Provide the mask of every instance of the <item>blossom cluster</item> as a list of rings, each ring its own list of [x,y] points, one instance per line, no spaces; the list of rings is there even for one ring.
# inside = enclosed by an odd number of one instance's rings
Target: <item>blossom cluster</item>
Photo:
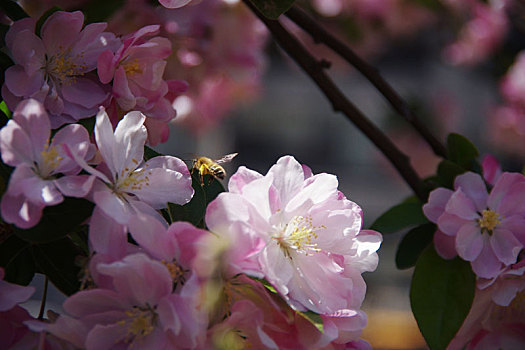
[[[90,143],[87,130],[79,124],[70,124],[60,130],[49,143],[50,119],[42,103],[29,98],[19,104],[7,125],[2,130],[2,160],[15,168],[1,206],[3,220],[23,228],[33,227],[41,219],[43,207],[59,203],[66,196],[84,197],[96,204],[88,224],[90,257],[82,290],[68,297],[63,306],[66,313],[49,323],[34,321],[28,316],[15,320],[23,332],[41,332],[43,341],[90,349],[108,349],[116,347],[172,349],[239,348],[249,347],[274,349],[367,347],[367,343],[358,339],[367,317],[360,308],[367,290],[361,273],[375,270],[381,235],[374,231],[361,230],[362,210],[337,190],[338,184],[335,175],[316,174],[290,156],[281,157],[265,176],[242,166],[231,178],[228,189],[208,205],[205,219],[209,232],[182,221],[168,223],[159,211],[169,203],[186,204],[194,193],[189,169],[176,157],[160,156],[142,162],[147,133],[144,115],[137,111],[127,113],[114,130],[104,109],[97,114],[94,132],[95,145]],[[4,308],[10,313],[23,312],[17,304],[30,296],[29,289],[18,296],[10,296],[18,287],[2,288],[2,296],[13,302]],[[305,312],[313,312],[322,319],[323,331],[305,317]],[[16,337],[8,341],[14,345],[20,339]],[[128,232],[134,241],[129,243]]]
[[[524,342],[525,318],[524,309],[525,273],[525,176],[520,173],[502,172],[497,161],[491,155],[483,159],[483,177],[473,172],[468,172],[456,177],[453,190],[442,188],[438,188],[430,193],[429,200],[422,208],[429,221],[438,224],[433,240],[435,248],[439,255],[447,260],[458,256],[462,259],[470,262],[473,271],[478,277],[474,300],[470,311],[461,328],[449,345],[448,349],[498,348],[510,349]]]

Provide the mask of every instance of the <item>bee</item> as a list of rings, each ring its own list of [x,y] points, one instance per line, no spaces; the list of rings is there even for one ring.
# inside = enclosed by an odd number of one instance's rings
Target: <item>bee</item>
[[[193,169],[198,171],[200,180],[203,186],[203,179],[204,175],[208,174],[216,178],[221,180],[225,178],[226,172],[223,167],[219,164],[230,162],[238,153],[234,153],[223,156],[221,159],[214,160],[210,158],[202,156],[193,160]]]

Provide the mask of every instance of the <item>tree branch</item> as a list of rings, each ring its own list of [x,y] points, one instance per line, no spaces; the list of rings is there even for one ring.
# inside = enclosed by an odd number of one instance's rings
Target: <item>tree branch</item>
[[[315,43],[322,43],[331,49],[343,58],[365,76],[389,102],[399,115],[404,117],[425,140],[429,144],[436,155],[446,158],[446,150],[442,143],[438,141],[425,125],[415,116],[407,104],[385,80],[381,76],[376,69],[363,60],[349,47],[331,34],[321,26],[306,13],[296,6],[294,6],[284,14],[299,26],[314,39]]]
[[[361,111],[350,102],[327,74],[324,70],[326,66],[323,61],[317,61],[294,36],[289,33],[278,21],[268,19],[263,15],[251,4],[249,0],[244,0],[245,4],[252,10],[267,27],[277,42],[288,54],[314,81],[331,103],[334,111],[341,112],[365,134],[383,154],[387,157],[421,201],[426,201],[426,195],[423,189],[422,183],[417,174],[410,164],[409,158],[403,153],[373,124],[363,115]]]

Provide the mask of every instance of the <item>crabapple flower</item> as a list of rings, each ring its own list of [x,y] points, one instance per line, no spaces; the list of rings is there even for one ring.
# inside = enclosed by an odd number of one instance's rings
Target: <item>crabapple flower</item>
[[[338,182],[336,176],[325,174],[313,175],[310,169],[302,166],[292,156],[284,156],[264,176],[243,166],[232,176],[229,183],[229,192],[220,194],[208,207],[205,220],[210,230],[230,242],[228,256],[231,273],[244,273],[258,277],[265,277],[294,308],[301,310],[308,309],[321,314],[330,314],[342,309],[359,308],[363,300],[366,288],[361,272],[374,270],[377,265],[377,254],[382,238],[378,232],[361,230],[362,212],[358,205],[348,200],[337,190]]]
[[[106,50],[98,57],[97,70],[101,82],[106,84],[113,81],[112,96],[122,111],[138,110],[155,119],[166,122],[175,117],[175,111],[165,96],[169,91],[169,84],[162,79],[166,65],[166,59],[171,53],[171,44],[168,39],[160,37],[148,38],[159,33],[160,25],[151,25],[142,28],[135,32],[123,38],[123,43],[114,54],[111,50]]]
[[[169,156],[157,156],[143,163],[144,146],[147,136],[147,132],[144,126],[145,117],[142,113],[135,111],[126,114],[114,130],[105,111],[102,109],[97,115],[94,134],[99,151],[103,161],[96,169],[90,166],[73,152],[68,152],[69,156],[75,159],[82,168],[97,178],[93,186],[91,197],[97,207],[108,217],[122,225],[127,225],[131,217],[139,213],[144,212],[154,217],[161,217],[155,210],[166,207],[168,202],[179,204],[186,204],[193,195],[192,181],[188,168],[182,160]]]
[[[28,228],[37,224],[41,217],[44,206],[56,205],[64,200],[63,195],[77,197],[84,197],[90,190],[94,179],[87,175],[74,176],[82,169],[66,155],[61,145],[66,145],[82,159],[91,157],[89,137],[87,130],[79,124],[69,125],[58,131],[50,143],[51,129],[50,121],[43,105],[34,99],[28,99],[20,103],[14,112],[13,117],[0,132],[0,149],[3,161],[10,166],[16,167],[11,176],[7,191],[2,198],[1,211],[3,219],[22,228]]]
[[[163,6],[170,9],[183,7],[184,6],[194,0],[159,0],[159,3]]]
[[[471,262],[473,270],[480,278],[494,278],[504,266],[516,263],[519,252],[525,245],[525,181],[525,177],[518,173],[502,173],[489,194],[482,178],[477,174],[469,172],[457,177],[454,185],[455,191],[439,188],[431,192],[428,203],[423,206],[423,210],[428,219],[437,224],[441,237],[448,236],[454,238],[453,246],[447,242],[448,251],[451,255],[454,250],[463,259]],[[438,248],[437,251],[445,258],[451,257]]]
[[[179,292],[174,293],[172,276],[168,268],[160,262],[153,260],[143,253],[136,253],[111,263],[99,263],[96,267],[98,273],[106,275],[112,282],[105,287],[81,291],[68,298],[63,305],[68,315],[61,315],[57,322],[46,327],[47,331],[59,337],[71,337],[71,333],[63,333],[62,324],[75,324],[75,345],[89,350],[94,349],[98,350],[119,348],[126,349],[194,349],[203,340],[206,325],[205,318],[196,306],[199,299],[198,284],[195,279],[187,280]]]
[[[470,349],[521,349],[525,341],[525,285],[523,260],[514,266],[507,268],[496,278],[492,280],[482,290],[477,288],[471,309],[459,330],[447,348],[449,350]]]
[[[42,25],[40,38],[35,33],[36,20],[31,18],[19,20],[13,24],[6,35],[6,45],[15,64],[5,71],[5,83],[2,88],[2,95],[11,111],[23,99],[32,97],[42,102],[50,115],[51,127],[56,128],[66,123],[70,123],[93,115],[109,95],[107,89],[100,83],[95,75],[90,74],[96,67],[97,58],[102,51],[108,49],[113,50],[118,40],[110,33],[103,32],[106,27],[105,23],[88,24],[83,30],[84,15],[79,11],[70,13],[59,11],[51,15]]]

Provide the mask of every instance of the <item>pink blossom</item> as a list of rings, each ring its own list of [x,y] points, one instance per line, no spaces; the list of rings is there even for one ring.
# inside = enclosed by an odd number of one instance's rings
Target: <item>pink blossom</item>
[[[94,134],[99,151],[104,162],[94,169],[72,152],[68,155],[74,158],[83,169],[97,177],[92,189],[92,199],[105,215],[121,225],[128,225],[130,218],[139,213],[144,212],[154,217],[160,217],[156,209],[165,208],[168,202],[179,204],[187,203],[193,195],[190,172],[183,161],[177,158],[169,156],[159,156],[143,162],[144,145],[147,137],[147,132],[144,126],[145,116],[139,112],[135,111],[126,114],[114,131],[105,110],[101,110],[97,115]]]
[[[198,291],[199,287],[195,279],[189,279],[177,293],[173,293],[173,279],[168,268],[160,262],[151,259],[145,254],[137,253],[126,257],[122,260],[107,264],[99,263],[96,267],[99,273],[108,276],[112,282],[108,287],[81,291],[68,298],[63,305],[68,315],[61,316],[57,322],[46,327],[48,331],[57,336],[73,341],[75,345],[89,350],[94,349],[98,350],[119,348],[126,349],[187,349],[196,348],[203,339],[205,332],[206,318],[197,308],[200,295]],[[74,325],[74,332],[64,332],[64,325]]]
[[[70,13],[60,11],[54,13],[46,20],[41,29],[41,38],[35,34],[35,20],[31,18],[19,20],[12,25],[6,36],[6,45],[16,65],[9,67],[5,74],[5,83],[2,88],[2,96],[12,111],[23,98],[34,98],[42,102],[49,113],[52,128],[56,128],[66,123],[70,123],[93,115],[108,96],[108,91],[91,72],[96,68],[97,57],[103,50],[112,49],[117,41],[113,34],[103,32],[106,26],[105,22],[90,24],[82,29],[84,17],[80,11]]]
[[[211,231],[231,242],[227,255],[232,274],[240,272],[266,278],[292,306],[300,310],[309,309],[318,313],[328,314],[349,308],[359,308],[364,297],[366,286],[361,276],[361,272],[374,270],[377,264],[376,252],[381,242],[381,235],[372,231],[361,231],[361,209],[354,203],[346,199],[337,189],[338,182],[336,176],[325,174],[312,175],[310,170],[301,166],[292,156],[281,157],[265,176],[243,167],[232,176],[229,183],[229,192],[220,194],[207,208],[206,223]]]
[[[503,173],[497,181],[489,195],[482,177],[470,172],[457,177],[454,184],[455,191],[439,188],[431,192],[428,203],[423,206],[424,213],[430,220],[438,225],[439,237],[444,238],[448,236],[454,238],[454,246],[450,240],[442,243],[442,247],[436,244],[437,251],[445,258],[452,258],[454,249],[463,260],[471,261],[472,269],[479,277],[492,278],[496,276],[502,267],[515,263],[519,252],[525,244],[525,216],[525,177],[517,173]]]
[[[478,349],[521,349],[525,343],[525,297],[523,273],[523,263],[518,266],[507,269],[489,286],[481,290],[477,288],[471,309],[458,332],[447,348],[448,350],[465,349],[469,350]],[[522,286],[518,289],[515,288],[518,282]]]
[[[165,7],[168,8],[172,9],[173,8],[179,8],[184,6],[193,1],[195,0],[159,0],[159,3]]]
[[[175,111],[166,97],[169,90],[169,85],[163,78],[167,58],[171,53],[171,44],[168,39],[160,37],[151,37],[159,33],[160,25],[151,25],[142,28],[135,32],[123,38],[123,42],[119,49],[114,53],[110,50],[104,51],[98,58],[97,72],[101,82],[106,83],[113,81],[112,95],[119,107],[123,111],[138,110],[150,117],[160,121],[167,122],[175,117]]]
[[[91,156],[88,131],[80,125],[76,124],[67,126],[58,131],[50,144],[51,128],[48,116],[42,104],[34,99],[29,99],[20,103],[14,112],[13,117],[4,128],[0,129],[0,148],[3,160],[6,164],[16,167],[11,176],[8,188],[2,199],[1,206],[2,217],[6,222],[13,223],[22,228],[28,228],[37,224],[42,214],[42,209],[46,206],[55,205],[62,202],[65,196],[83,197],[89,192],[94,179],[86,175],[75,176],[81,169],[77,164],[67,157],[61,146],[66,144],[81,159]]]
[[[497,181],[502,174],[502,170],[499,161],[493,156],[488,154],[483,157],[481,167],[482,165],[482,169],[483,177],[486,182],[493,186]]]
[[[509,69],[504,77],[501,82],[501,86],[500,86],[502,94],[506,101],[512,104],[516,104],[521,105],[521,107],[525,108],[525,51],[521,51],[517,56],[513,65]]]

